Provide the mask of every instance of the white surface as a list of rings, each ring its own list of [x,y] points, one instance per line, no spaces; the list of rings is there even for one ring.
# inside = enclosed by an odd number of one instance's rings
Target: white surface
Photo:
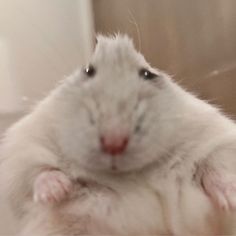
[[[37,101],[44,97],[57,83],[74,70],[87,62],[92,51],[93,43],[93,16],[91,2],[90,0],[76,0],[72,1],[64,0],[26,0],[22,1],[18,0],[0,0],[0,134],[7,127],[14,122]]]
[[[18,89],[16,82],[11,75],[10,61],[9,54],[10,56],[8,45],[6,41],[6,40],[0,38],[0,114],[5,113],[19,112],[22,108],[22,105]]]
[[[1,46],[0,49],[2,54],[0,58],[4,65],[4,68],[0,67],[0,91],[4,91],[1,95],[1,100],[0,109],[8,107],[12,110],[16,109],[21,102],[22,98],[26,98],[23,102],[30,105],[47,94],[55,84],[73,71],[77,67],[83,65],[87,61],[92,49],[93,20],[92,17],[91,4],[89,0],[76,0],[72,1],[64,0],[26,0],[22,1],[16,0],[0,0],[0,40],[5,39],[0,42]]]

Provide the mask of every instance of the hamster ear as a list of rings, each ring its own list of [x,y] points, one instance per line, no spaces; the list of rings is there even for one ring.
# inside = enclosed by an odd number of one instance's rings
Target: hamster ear
[[[94,39],[94,46],[96,47],[100,41],[101,41],[106,38],[102,33],[96,33]]]
[[[96,36],[95,39],[95,45],[97,45],[98,41],[98,36]]]
[[[99,39],[100,35],[98,34],[94,37],[93,44],[93,52],[95,50],[99,42]]]
[[[105,41],[105,40],[107,37],[100,33],[98,33],[95,38],[96,45],[101,41]]]

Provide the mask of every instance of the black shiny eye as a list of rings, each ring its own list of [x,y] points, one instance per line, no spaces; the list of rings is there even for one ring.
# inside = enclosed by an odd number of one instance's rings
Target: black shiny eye
[[[158,77],[158,75],[154,73],[153,73],[148,70],[144,68],[142,68],[141,70],[140,68],[139,74],[143,79],[148,80],[152,80]]]
[[[89,77],[93,77],[96,73],[96,70],[94,66],[90,65],[84,69],[84,73]]]

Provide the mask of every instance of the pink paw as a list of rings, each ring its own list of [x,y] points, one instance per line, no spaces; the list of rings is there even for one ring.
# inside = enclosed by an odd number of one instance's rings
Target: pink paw
[[[203,175],[202,182],[203,187],[205,191],[215,204],[223,210],[227,211],[230,210],[236,210],[236,175],[228,173],[223,173],[225,174],[215,171],[210,171],[210,172]]]
[[[63,172],[56,170],[49,170],[41,173],[37,178],[34,183],[33,194],[33,198],[35,202],[46,203],[57,203],[62,201],[67,198],[72,189],[73,186],[71,181]]]

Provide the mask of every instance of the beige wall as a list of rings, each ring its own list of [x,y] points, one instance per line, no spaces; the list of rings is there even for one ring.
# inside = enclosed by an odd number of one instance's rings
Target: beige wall
[[[220,105],[225,111],[232,115],[236,115],[236,7],[236,0],[119,0],[94,0],[95,23],[97,31],[104,33],[110,33],[119,31],[127,33],[134,38],[137,47],[139,47],[138,30],[140,34],[141,45],[140,49],[145,55],[148,60],[153,65],[167,71],[171,74],[182,84],[202,97],[208,99],[213,103]]]

